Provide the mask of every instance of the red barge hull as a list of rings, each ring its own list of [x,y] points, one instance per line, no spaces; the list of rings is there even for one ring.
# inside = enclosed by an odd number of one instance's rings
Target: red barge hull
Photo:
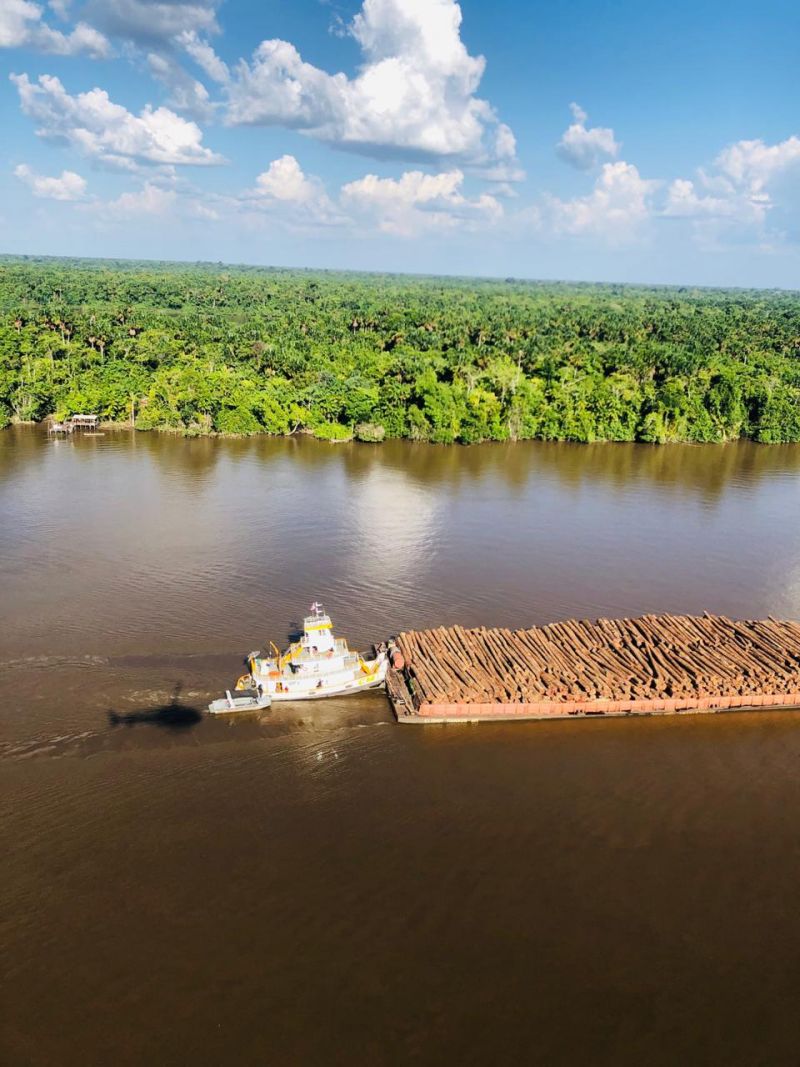
[[[800,692],[743,698],[730,697],[702,698],[693,702],[677,700],[599,701],[583,703],[575,702],[556,703],[546,702],[511,704],[421,704],[412,715],[397,715],[400,722],[430,723],[564,719],[586,717],[607,717],[707,713],[737,710],[776,710],[800,708]]]

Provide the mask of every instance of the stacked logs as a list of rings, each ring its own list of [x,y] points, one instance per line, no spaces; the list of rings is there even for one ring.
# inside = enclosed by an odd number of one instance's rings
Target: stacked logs
[[[521,630],[450,627],[400,633],[397,641],[405,661],[405,679],[415,704],[522,704],[526,703],[696,699],[800,692],[800,622],[774,620],[742,621],[706,614],[702,616],[647,615],[631,619],[569,620]]]

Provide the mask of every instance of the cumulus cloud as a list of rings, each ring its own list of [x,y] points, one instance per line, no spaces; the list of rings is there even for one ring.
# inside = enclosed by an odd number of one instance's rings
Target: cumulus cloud
[[[781,180],[800,170],[800,138],[792,136],[781,142],[769,146],[761,140],[742,140],[726,147],[716,158],[712,171],[699,170],[697,180],[677,179],[670,184],[662,213],[666,217],[694,220],[696,233],[705,240],[721,238],[723,234],[755,232],[763,234],[770,212],[779,205]]]
[[[185,2],[178,0],[89,0],[83,10],[84,17],[113,37],[118,37],[149,48],[154,48],[184,32],[216,33],[219,29],[216,19],[216,11],[220,0],[192,0]]]
[[[433,231],[445,232],[491,226],[503,218],[503,208],[496,198],[486,193],[471,198],[463,193],[464,173],[457,169],[437,174],[409,171],[396,178],[383,178],[370,174],[343,185],[336,196],[329,195],[320,178],[305,173],[295,157],[287,154],[273,161],[257,178],[254,186],[238,197],[239,209],[254,217],[265,218],[292,229],[311,229],[323,227],[342,227],[359,236],[377,232],[406,237]]]
[[[163,215],[167,213],[174,203],[176,194],[173,190],[164,189],[152,183],[146,183],[141,191],[123,193],[115,200],[110,202],[109,206],[115,214],[130,215]]]
[[[773,145],[767,145],[761,140],[742,140],[724,149],[718,156],[715,162],[721,173],[737,186],[756,194],[762,192],[766,185],[781,174],[800,165],[800,138],[793,135],[784,141]]]
[[[110,100],[106,92],[98,88],[73,96],[67,93],[59,79],[50,75],[41,75],[36,85],[25,75],[10,75],[17,87],[23,113],[37,123],[37,135],[50,141],[69,145],[84,155],[106,165],[134,170],[140,164],[210,165],[224,162],[223,158],[202,145],[202,131],[195,123],[182,118],[166,107],[153,108],[148,104],[137,116]]]
[[[245,207],[267,212],[274,217],[292,225],[338,225],[345,220],[327,193],[322,182],[316,176],[307,176],[294,156],[287,154],[269,163],[269,168],[257,176],[255,187],[242,195],[241,202]]]
[[[84,54],[94,58],[102,58],[110,55],[110,45],[105,36],[85,22],[79,22],[70,33],[64,33],[51,27],[43,21],[43,10],[41,5],[25,0],[2,0],[0,7],[0,47],[17,48],[28,48],[47,53],[70,56]]]
[[[469,198],[461,191],[465,176],[460,169],[430,175],[419,171],[405,172],[399,179],[383,178],[371,174],[343,186],[341,196],[343,206],[351,211],[370,217],[380,231],[401,236],[412,236],[428,230],[448,231],[458,227],[472,228],[498,221],[503,216],[503,207],[496,198],[485,193],[475,198]]]
[[[86,207],[86,211],[103,223],[123,224],[132,219],[146,217],[164,217],[171,214],[176,204],[177,194],[173,189],[166,189],[148,181],[140,190],[125,192],[115,199],[104,201],[98,201]]]
[[[147,55],[147,63],[151,74],[165,86],[169,92],[167,103],[172,107],[202,121],[210,119],[213,115],[214,108],[210,100],[208,91],[202,83],[192,77],[169,54],[152,52]]]
[[[179,60],[180,51],[186,53],[207,76],[220,83],[228,80],[227,66],[200,35],[220,32],[215,13],[221,0],[195,0],[189,3],[182,0],[88,0],[83,9],[94,25],[101,27],[108,35],[125,43],[124,54],[131,58],[138,58],[145,52],[149,72],[168,89],[168,106],[201,120],[209,119],[215,110],[206,87],[184,69]],[[65,16],[67,0],[56,0],[61,14]],[[0,0],[13,4],[24,3],[28,0]],[[99,37],[106,40],[97,30],[91,30]]]
[[[688,218],[698,216],[714,216],[728,214],[730,205],[729,201],[723,198],[699,194],[693,181],[686,179],[676,179],[670,183],[663,211],[664,216],[680,218]]]
[[[207,221],[219,221],[222,215],[215,208],[199,199],[194,199],[189,206],[189,214],[194,217]]]
[[[694,181],[686,179],[676,179],[670,183],[662,213],[665,217],[691,219],[734,219],[744,222],[764,223],[769,205],[769,197],[762,194],[743,196],[731,190],[725,195],[712,195],[699,190]]]
[[[176,42],[198,65],[212,80],[221,84],[228,83],[230,76],[229,69],[208,43],[198,37],[197,33],[193,31],[184,31],[176,38]]]
[[[320,191],[318,180],[306,177],[294,155],[287,154],[272,162],[267,170],[257,176],[256,187],[257,195],[284,201],[299,202],[307,202],[317,197]]]
[[[634,165],[623,161],[604,164],[591,193],[586,196],[564,201],[552,196],[546,197],[543,215],[557,233],[601,236],[615,243],[621,243],[634,237],[640,228],[651,216],[653,209],[652,197],[660,182],[642,178]]]
[[[575,121],[569,126],[556,147],[559,156],[571,165],[583,170],[591,169],[603,161],[616,158],[620,145],[615,139],[613,128],[587,127],[588,114],[577,104],[573,102],[570,107]]]
[[[362,50],[363,64],[354,79],[342,73],[331,74],[303,60],[293,44],[279,39],[263,41],[250,62],[240,61],[229,89],[228,123],[235,125],[280,125],[295,128],[334,145],[373,156],[427,160],[451,159],[471,164],[514,164],[515,146],[512,130],[499,123],[491,106],[476,96],[486,60],[468,54],[460,36],[461,10],[455,0],[365,0],[349,29]]]
[[[27,164],[19,164],[14,171],[15,176],[29,187],[34,196],[41,198],[62,201],[78,201],[84,199],[87,184],[85,179],[75,172],[64,169],[59,177],[46,176],[37,174]]]

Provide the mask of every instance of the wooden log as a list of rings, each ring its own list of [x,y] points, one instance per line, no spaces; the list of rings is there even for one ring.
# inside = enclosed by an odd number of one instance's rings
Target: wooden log
[[[635,619],[561,620],[545,626],[521,630],[450,627],[404,632],[396,639],[406,661],[405,676],[413,685],[415,698],[441,703],[554,702],[584,703],[596,699],[696,699],[739,696],[768,697],[771,693],[800,691],[800,623],[775,620],[731,620],[724,616],[648,615]]]

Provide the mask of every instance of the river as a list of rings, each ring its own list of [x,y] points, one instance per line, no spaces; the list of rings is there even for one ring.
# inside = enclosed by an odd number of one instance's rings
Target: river
[[[259,719],[209,720],[199,710],[236,678],[244,654],[271,639],[281,645],[313,599],[321,598],[340,632],[361,647],[407,627],[452,623],[521,626],[562,618],[664,611],[800,618],[800,446],[683,446],[523,444],[439,447],[407,443],[327,445],[310,439],[192,440],[120,431],[53,441],[33,426],[0,432],[0,768],[2,772],[2,1050],[7,1064],[358,1064],[531,1062],[545,1064],[796,1063],[800,974],[800,712],[578,722],[399,727],[380,693],[311,704],[279,705]]]

